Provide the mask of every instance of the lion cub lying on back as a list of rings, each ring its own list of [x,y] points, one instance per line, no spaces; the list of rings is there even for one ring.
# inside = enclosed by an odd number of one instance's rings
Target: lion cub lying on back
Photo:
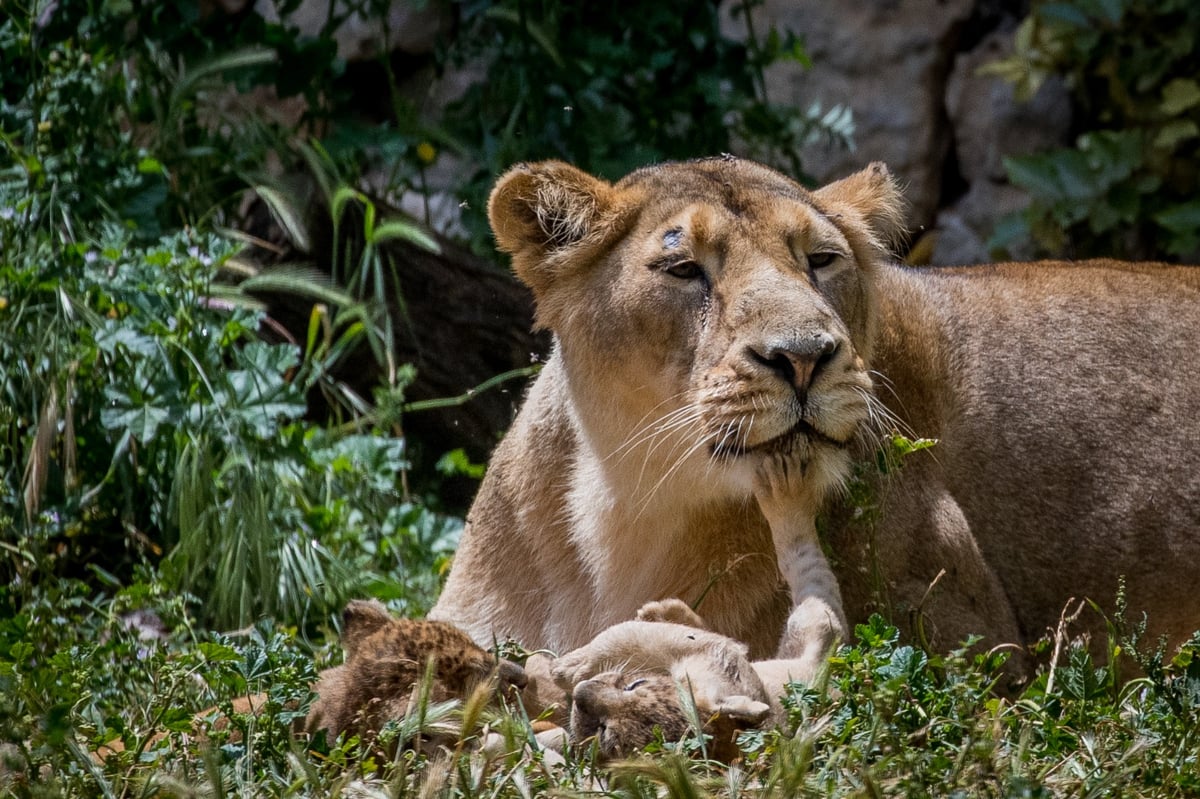
[[[550,662],[550,671],[559,687],[571,695],[570,738],[576,745],[594,737],[602,757],[623,756],[653,741],[658,733],[667,741],[683,738],[692,724],[683,702],[692,701],[704,731],[712,736],[711,757],[726,761],[737,755],[736,734],[745,729],[786,720],[780,699],[792,677],[793,660],[749,661],[745,645],[709,630],[702,618],[678,598],[644,604],[635,620],[610,626],[589,643]]]

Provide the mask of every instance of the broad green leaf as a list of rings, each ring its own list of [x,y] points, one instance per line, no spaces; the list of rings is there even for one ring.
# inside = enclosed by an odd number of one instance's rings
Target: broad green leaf
[[[159,427],[169,421],[172,415],[167,409],[146,404],[134,407],[118,406],[104,409],[101,413],[101,422],[107,430],[127,430],[138,441],[144,444],[154,440]]]
[[[1170,116],[1176,116],[1200,104],[1200,86],[1195,79],[1176,78],[1167,83],[1162,92],[1162,101],[1160,105],[1160,110]]]
[[[96,334],[96,345],[101,351],[111,355],[123,351],[131,352],[144,357],[150,357],[160,352],[160,343],[159,339],[141,332],[126,324],[122,324],[112,320],[106,320],[102,328]]]
[[[1168,151],[1174,150],[1180,143],[1196,137],[1200,134],[1200,127],[1192,120],[1185,119],[1174,121],[1164,125],[1155,138],[1153,143],[1155,148]]]
[[[1010,181],[1014,184],[1030,191],[1034,196],[1051,200],[1056,200],[1062,197],[1064,193],[1057,179],[1052,160],[1048,155],[1035,155],[1016,157],[1004,157],[1003,162]]]
[[[1200,200],[1193,200],[1188,202],[1169,208],[1154,215],[1154,220],[1163,227],[1175,233],[1183,233],[1200,231]]]

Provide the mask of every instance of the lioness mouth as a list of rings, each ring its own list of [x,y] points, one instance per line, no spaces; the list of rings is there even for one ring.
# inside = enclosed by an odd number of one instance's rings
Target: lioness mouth
[[[733,459],[750,455],[784,453],[796,438],[802,436],[806,438],[812,443],[824,443],[837,447],[845,447],[848,442],[836,439],[824,433],[806,420],[801,419],[790,428],[779,435],[753,445],[747,445],[743,440],[724,438],[714,443],[712,450],[714,457]]]

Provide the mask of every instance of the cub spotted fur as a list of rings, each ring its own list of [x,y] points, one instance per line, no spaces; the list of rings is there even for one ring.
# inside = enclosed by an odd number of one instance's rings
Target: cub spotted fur
[[[367,737],[376,735],[388,721],[402,719],[414,705],[428,662],[433,660],[433,677],[428,700],[434,702],[466,698],[476,687],[496,677],[503,688],[523,688],[526,682],[523,670],[514,663],[496,657],[479,646],[463,632],[445,622],[396,618],[376,601],[355,600],[344,609],[342,643],[346,655],[343,665],[323,671],[315,688],[317,695],[305,723],[309,734],[324,730],[330,740],[347,731]]]
[[[381,603],[373,600],[354,600],[344,608],[341,642],[346,656],[343,665],[322,670],[313,689],[317,695],[305,719],[293,725],[294,734],[324,732],[330,742],[341,734],[356,734],[369,741],[390,721],[402,719],[420,698],[418,694],[430,660],[434,661],[428,700],[434,702],[467,698],[478,686],[494,684],[502,690],[522,689],[527,683],[523,669],[484,650],[464,633],[446,622],[394,618]],[[193,720],[194,734],[203,738],[215,731],[230,730],[231,720],[217,705],[197,713]],[[266,693],[233,698],[231,708],[234,715],[258,715],[269,705]],[[99,748],[93,755],[98,762],[126,750],[119,738]],[[151,737],[151,744],[166,737],[164,732]],[[230,731],[234,740],[239,739],[236,730]],[[296,711],[298,703],[286,709]]]
[[[881,164],[812,192],[764,166],[732,158],[649,166],[612,185],[557,161],[517,166],[498,181],[488,208],[497,242],[537,299],[537,322],[555,333],[555,349],[496,453],[474,505],[448,583],[431,616],[455,622],[481,642],[510,635],[532,647],[572,650],[651,600],[677,596],[698,607],[715,631],[745,643],[754,659],[778,655],[809,674],[847,625],[883,605],[901,623],[919,609],[935,644],[948,647],[975,632],[991,644],[1028,643],[1054,624],[1070,596],[1109,604],[1123,576],[1131,610],[1149,614],[1150,631],[1177,641],[1200,625],[1200,596],[1192,589],[1200,548],[1200,384],[1193,369],[1200,347],[1200,272],[1188,267],[1110,262],[1007,264],[967,269],[908,270],[889,262],[885,245],[898,232],[900,193]],[[856,520],[833,503],[852,465],[892,429],[940,441],[874,486],[874,512]],[[814,519],[824,507],[833,515],[826,539],[836,579],[816,537]]]

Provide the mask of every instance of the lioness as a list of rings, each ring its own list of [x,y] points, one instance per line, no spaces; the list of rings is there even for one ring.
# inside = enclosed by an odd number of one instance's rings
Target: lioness
[[[796,677],[817,669],[829,645],[882,600],[898,609],[920,607],[935,644],[950,647],[973,632],[990,644],[1027,643],[1055,622],[1070,596],[1110,604],[1124,575],[1130,608],[1149,613],[1150,631],[1178,639],[1200,625],[1200,595],[1193,589],[1200,551],[1200,392],[1193,368],[1200,348],[1200,270],[1109,262],[1016,264],[912,271],[889,262],[887,245],[899,233],[902,199],[893,179],[880,164],[813,192],[759,164],[726,157],[643,168],[612,185],[557,161],[516,166],[499,180],[488,205],[495,238],[537,301],[537,323],[555,333],[555,348],[493,460],[475,502],[445,590],[430,616],[455,622],[483,643],[502,635],[561,652],[581,645],[649,600],[676,596],[696,605],[713,630],[748,644],[750,656],[792,659]],[[816,535],[815,518],[844,485],[853,462],[893,428],[939,442],[875,485],[875,510],[859,519],[834,517],[824,541],[835,557],[836,580]]]

